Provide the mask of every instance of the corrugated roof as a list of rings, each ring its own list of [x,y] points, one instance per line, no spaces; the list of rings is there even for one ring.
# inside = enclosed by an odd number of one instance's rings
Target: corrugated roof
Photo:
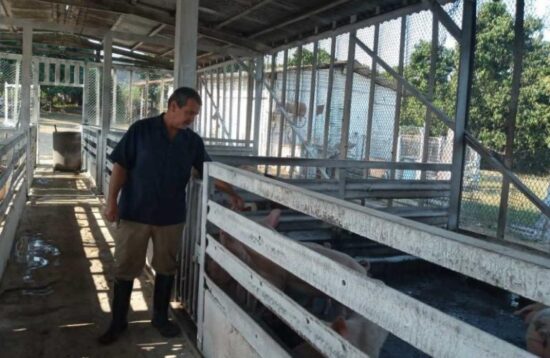
[[[314,34],[349,24],[352,15],[359,21],[404,7],[421,3],[421,0],[281,0],[201,0],[199,4],[199,49],[198,56],[199,66],[227,59],[229,51],[243,56],[267,52],[271,49]],[[101,34],[110,30],[147,36],[157,39],[174,40],[174,31],[176,0],[0,0],[0,15],[10,18],[23,19],[75,26],[79,37],[101,39]],[[151,59],[152,64],[169,61],[173,56],[170,46],[153,42],[148,43],[114,39],[115,44],[146,53]],[[0,24],[0,51],[5,51],[7,47],[16,48],[21,41],[21,29],[14,32],[14,28],[5,24]],[[43,37],[34,41],[55,47],[55,36],[48,38],[48,32],[40,32]],[[98,46],[86,46],[87,41],[69,41],[66,46],[77,48],[95,48]]]

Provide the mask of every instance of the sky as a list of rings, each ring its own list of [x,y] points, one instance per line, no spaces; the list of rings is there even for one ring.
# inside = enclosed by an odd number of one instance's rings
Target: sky
[[[396,19],[380,24],[380,40],[379,54],[382,59],[392,67],[396,67],[398,62],[400,29],[400,20]],[[405,56],[406,60],[420,40],[431,41],[431,31],[432,15],[430,11],[424,11],[408,16],[407,24],[406,51]],[[544,23],[543,37],[546,41],[550,41],[550,0],[525,0],[525,15],[534,15],[543,19]],[[347,60],[349,36],[345,34],[337,37],[336,52],[336,59],[340,61]],[[374,36],[374,26],[358,30],[357,37],[372,49]],[[461,2],[447,5],[443,7],[460,27],[462,7]],[[448,34],[444,27],[440,23],[439,30],[439,41],[447,47],[452,48],[456,46],[456,40]],[[355,58],[362,63],[372,64],[370,57],[357,47]],[[330,54],[330,39],[320,41],[320,47]],[[511,12],[514,12],[515,0],[501,0],[507,5]],[[283,65],[282,51],[277,58],[277,64]],[[291,59],[296,49],[290,49],[288,55]],[[479,0],[478,7],[485,2],[494,0]],[[311,51],[314,45],[310,44],[304,47]]]

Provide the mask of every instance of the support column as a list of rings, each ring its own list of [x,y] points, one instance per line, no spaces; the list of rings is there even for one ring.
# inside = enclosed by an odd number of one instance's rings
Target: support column
[[[344,92],[344,102],[341,136],[339,159],[347,159],[349,144],[349,135],[351,111],[353,87],[355,54],[355,40],[356,32],[354,29],[349,37],[348,52],[348,56],[346,66],[346,76]]]
[[[104,193],[106,197],[108,188],[103,188],[106,163],[106,146],[110,125],[112,105],[111,101],[112,97],[111,87],[112,85],[112,76],[111,72],[112,68],[112,33],[107,33],[103,40],[103,55],[104,53],[103,71],[101,113],[101,129],[97,159],[97,178],[96,182],[98,193]]]
[[[504,164],[508,169],[512,170],[513,158],[513,149],[517,114],[521,83],[521,78],[523,62],[524,26],[524,0],[516,0],[516,6],[514,32],[514,60],[511,90],[511,100],[509,104],[509,110],[506,121],[506,142]],[[504,239],[507,219],[510,182],[506,176],[503,176],[503,183],[502,187],[497,230],[497,238]]]
[[[174,73],[174,89],[184,86],[196,88],[196,66],[198,30],[199,6],[199,0],[177,0],[176,11],[175,48]]]
[[[256,59],[255,74],[255,93],[254,116],[254,122],[253,139],[254,151],[255,155],[259,155],[259,147],[260,127],[262,100],[264,68],[264,56],[260,56]]]
[[[459,226],[459,215],[462,190],[462,183],[464,171],[464,161],[466,145],[465,136],[465,130],[468,117],[468,112],[472,79],[475,42],[476,12],[476,0],[465,0],[463,9],[462,34],[460,41],[460,56],[457,99],[456,108],[452,166],[451,169],[451,184],[449,210],[448,225],[448,229],[453,230],[457,230]]]
[[[26,139],[26,175],[27,192],[28,194],[32,183],[33,166],[32,162],[31,143],[32,137],[30,129],[30,117],[31,113],[30,109],[31,101],[31,88],[32,44],[32,35],[33,29],[29,26],[25,26],[23,29],[23,54],[21,68],[22,72],[21,101],[21,105],[19,121],[21,128],[27,136]]]
[[[88,68],[86,64],[83,68],[84,69],[83,74],[83,78],[82,105],[82,111],[81,124],[84,125],[90,124],[87,119],[87,110],[86,112],[87,104],[87,98],[89,94],[88,91],[90,90],[88,87],[88,83],[89,79],[88,74]]]

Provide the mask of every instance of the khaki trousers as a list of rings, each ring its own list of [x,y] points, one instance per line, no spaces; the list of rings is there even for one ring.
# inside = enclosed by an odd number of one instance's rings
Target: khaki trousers
[[[115,277],[124,280],[132,280],[140,275],[145,265],[146,256],[149,239],[152,239],[153,245],[153,254],[152,267],[158,273],[166,275],[172,275],[176,273],[177,269],[177,257],[180,249],[184,224],[180,224],[164,226],[154,226],[126,220],[120,220],[118,227],[115,230],[114,241],[115,239]]]

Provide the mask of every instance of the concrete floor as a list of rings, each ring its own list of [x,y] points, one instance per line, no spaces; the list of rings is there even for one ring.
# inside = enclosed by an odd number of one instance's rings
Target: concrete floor
[[[49,167],[39,167],[36,172],[32,190],[17,231],[13,252],[0,285],[0,356],[5,357],[194,357],[199,356],[189,340],[184,336],[171,339],[162,338],[149,323],[152,296],[150,279],[145,273],[135,282],[129,315],[129,328],[115,344],[105,347],[96,343],[96,338],[104,331],[110,320],[110,296],[113,242],[109,226],[102,220],[101,203],[88,188],[89,184],[85,176],[68,173],[53,173]]]

